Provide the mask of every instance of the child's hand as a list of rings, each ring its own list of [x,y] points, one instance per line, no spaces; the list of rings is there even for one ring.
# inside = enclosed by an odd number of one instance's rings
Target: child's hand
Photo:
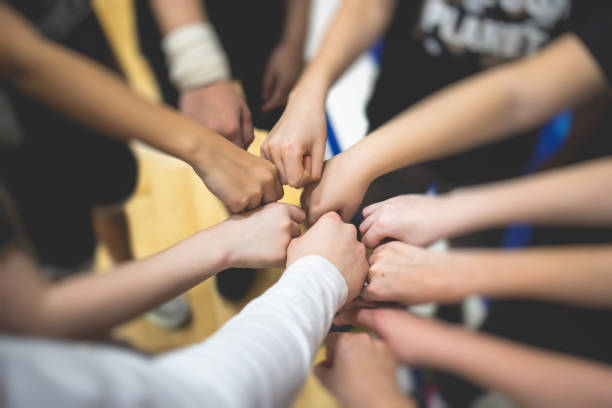
[[[372,180],[366,174],[360,166],[360,162],[347,151],[331,159],[326,162],[321,180],[317,183],[313,183],[306,186],[302,195],[302,207],[306,211],[309,224],[314,223],[324,214],[330,211],[338,212],[345,222],[350,222],[362,201],[366,191]]]
[[[273,164],[241,149],[223,138],[217,138],[216,145],[207,152],[209,158],[203,161],[203,165],[195,165],[194,169],[212,193],[220,199],[232,213],[238,213],[247,210],[251,210],[265,204],[277,201],[283,196],[283,190],[279,180],[277,169]]]
[[[415,305],[433,301],[446,302],[459,300],[461,296],[455,293],[452,289],[457,278],[457,274],[449,273],[447,253],[434,252],[408,245],[398,241],[394,241],[377,247],[371,255],[369,261],[368,285],[362,290],[362,296],[366,301],[381,302],[398,302],[408,305]]]
[[[288,246],[292,239],[301,235],[300,225],[305,219],[305,213],[298,207],[293,205],[280,203],[272,203],[253,211],[243,214],[233,216],[218,226],[220,230],[219,239],[225,239],[228,267],[248,267],[252,268],[281,267],[285,265]]]
[[[287,266],[291,265],[295,260],[308,255],[319,255],[331,262],[341,272],[345,279],[349,290],[348,300],[353,299],[361,289],[367,273],[368,266],[365,254],[365,247],[357,239],[356,229],[353,225],[344,223],[336,213],[329,213],[324,216],[304,234],[304,236],[291,242],[287,252]]]
[[[365,219],[359,227],[362,234],[362,241],[368,248],[374,248],[383,240],[387,238],[399,240],[408,244],[422,246],[431,244],[437,240],[445,237],[448,232],[452,231],[454,209],[449,208],[448,199],[443,196],[411,195],[402,195],[366,207],[363,211]]]
[[[396,377],[396,361],[384,343],[364,333],[357,334],[345,333],[333,333],[327,337],[326,345],[327,359],[315,367],[314,371],[319,379],[338,399],[342,406],[349,407],[369,406],[402,407],[415,406],[399,392]]]

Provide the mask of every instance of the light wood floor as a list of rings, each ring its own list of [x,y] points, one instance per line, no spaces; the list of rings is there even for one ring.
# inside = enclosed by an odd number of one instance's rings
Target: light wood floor
[[[133,148],[139,160],[140,174],[136,193],[126,206],[132,235],[132,244],[137,258],[141,258],[159,251],[196,232],[219,222],[227,217],[227,213],[219,201],[209,192],[186,164],[139,144],[134,144]],[[201,341],[211,334],[233,315],[239,311],[249,300],[262,292],[280,276],[280,270],[263,270],[258,272],[257,281],[245,300],[237,304],[226,302],[217,295],[213,280],[202,283],[188,292],[187,296],[193,310],[193,319],[188,327],[174,331],[165,331],[150,324],[141,317],[116,329],[116,336],[125,339],[145,351],[155,353]],[[146,63],[138,54],[131,0],[95,0],[95,8],[119,60],[120,65],[131,85],[137,92],[154,101],[159,101],[158,92]],[[336,403],[311,374],[293,407],[336,407]],[[299,203],[299,191],[286,188],[284,202]],[[110,264],[103,248],[99,248],[97,265],[102,270]],[[258,131],[256,140],[249,150],[257,154],[265,133]]]

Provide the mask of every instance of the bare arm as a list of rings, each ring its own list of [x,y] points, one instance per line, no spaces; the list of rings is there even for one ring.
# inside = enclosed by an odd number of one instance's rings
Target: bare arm
[[[295,206],[274,203],[248,214],[235,216],[224,222],[201,232],[164,251],[143,260],[120,265],[103,275],[88,273],[55,283],[43,279],[39,267],[22,251],[10,246],[0,252],[0,331],[32,335],[40,335],[58,337],[76,337],[102,333],[182,293],[221,270],[231,267],[279,267],[284,265],[287,249],[291,238],[300,235],[299,223],[305,219],[302,211]]]
[[[612,187],[612,158],[604,158],[564,168],[512,180],[465,188],[441,196],[403,195],[366,207],[363,211],[365,219],[360,227],[365,245],[373,248],[386,238],[396,239],[412,245],[428,245],[442,238],[454,237],[471,232],[516,223],[526,223],[551,226],[581,226],[602,227],[612,225],[612,198],[608,193]]]
[[[376,177],[405,166],[461,152],[477,146],[501,140],[536,125],[566,107],[575,105],[608,88],[605,76],[585,46],[574,34],[567,34],[536,55],[472,77],[440,91],[397,117],[328,163],[322,181],[307,194],[305,200],[311,220],[315,220],[323,213],[332,210],[341,212],[346,219],[351,219],[368,186]],[[342,189],[336,188],[339,178],[344,180]]]
[[[197,122],[217,132],[241,148],[248,148],[254,137],[253,126],[250,112],[243,97],[232,83],[229,61],[222,47],[210,20],[204,3],[199,0],[148,0],[163,36],[162,47],[166,55],[171,81],[180,93],[178,104],[181,112]]]
[[[341,5],[315,57],[307,66],[296,86],[290,95],[288,104],[283,115],[262,146],[262,155],[276,164],[279,169],[282,183],[298,187],[309,181],[318,180],[321,175],[326,138],[325,115],[324,111],[327,92],[336,80],[350,65],[359,56],[379,37],[383,34],[389,23],[396,5],[396,0],[344,0]]]
[[[472,294],[479,294],[497,298],[525,298],[559,302],[585,307],[612,308],[612,246],[584,246],[530,249],[521,251],[479,250],[453,250],[445,253],[433,252],[399,242],[392,242],[379,246],[370,258],[369,283],[361,295],[369,301],[392,301],[412,305],[435,301],[444,303],[457,302]]]
[[[201,0],[148,0],[162,33],[165,34],[183,25],[198,22],[208,22],[209,20],[206,10]]]
[[[23,92],[43,102],[72,119],[97,130],[122,140],[137,139],[183,160],[192,165],[209,189],[223,201],[234,213],[276,200],[283,195],[277,179],[276,170],[271,164],[242,151],[217,134],[177,114],[168,108],[150,103],[134,94],[126,85],[113,74],[86,58],[43,38],[24,20],[3,2],[0,6],[0,75],[11,82]]]
[[[477,384],[504,394],[520,406],[531,407],[553,406],[558,407],[574,407],[579,406],[602,407],[609,406],[612,401],[612,369],[601,364],[557,353],[544,351],[447,325],[421,319],[398,309],[361,309],[345,314],[338,320],[343,323],[352,322],[375,331],[388,345],[394,354],[400,361],[410,364],[432,367],[464,377]]]

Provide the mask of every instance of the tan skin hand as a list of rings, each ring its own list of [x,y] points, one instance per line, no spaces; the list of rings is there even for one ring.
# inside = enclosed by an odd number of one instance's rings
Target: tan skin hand
[[[267,64],[264,74],[262,85],[262,98],[264,102],[261,111],[266,112],[283,107],[287,104],[289,94],[295,85],[301,73],[304,63],[302,52],[302,48],[289,43],[280,43],[272,52]]]
[[[182,92],[179,99],[179,108],[182,113],[204,126],[218,133],[242,149],[248,148],[254,138],[254,133],[251,114],[243,98],[236,89],[231,81],[218,81],[199,88]]]
[[[384,342],[373,338],[369,335],[364,333],[357,334],[347,333],[334,333],[329,335],[326,344],[327,357],[325,361],[316,366],[314,371],[319,379],[339,400],[344,407],[360,407],[383,406],[392,407],[407,407],[414,406],[411,401],[403,397],[398,388],[396,377],[396,361]]]
[[[446,302],[458,300],[450,289],[453,285],[453,275],[446,273],[446,254],[411,246],[398,241],[394,241],[378,246],[370,256],[369,261],[368,285],[362,291],[362,298],[368,301],[381,302],[398,302],[408,305],[415,305],[433,301]]]
[[[254,209],[264,204],[277,201],[283,197],[283,190],[279,180],[276,168],[272,163],[257,157],[220,138],[217,142],[220,146],[215,149],[216,154],[212,154],[205,167],[194,166],[194,170],[202,179],[211,192],[221,200],[233,214],[247,210]]]
[[[401,195],[382,202],[370,205],[362,211],[365,219],[359,227],[362,234],[362,240],[367,247],[374,248],[385,239],[396,239],[412,245],[425,246],[445,237],[445,233],[450,225],[452,211],[446,207],[446,201],[444,197],[440,196],[414,195]]]
[[[336,213],[327,213],[301,237],[292,241],[287,251],[287,266],[291,265],[295,260],[308,255],[319,255],[331,262],[341,273],[345,279],[349,290],[349,300],[357,296],[363,285],[367,272],[368,266],[365,254],[365,247],[357,239],[356,229],[353,225],[344,223]]]
[[[274,163],[278,168],[282,183],[298,188],[310,182],[320,179],[322,170],[326,144],[326,125],[324,99],[315,95],[292,95],[282,116],[266,138],[261,147],[261,156]]]

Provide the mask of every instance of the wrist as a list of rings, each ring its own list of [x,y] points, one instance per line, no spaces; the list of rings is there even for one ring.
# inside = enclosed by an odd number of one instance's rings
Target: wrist
[[[444,224],[444,236],[449,237],[453,237],[473,231],[487,226],[489,217],[490,207],[486,202],[484,197],[479,196],[478,192],[470,188],[460,188],[439,196],[440,202],[442,206],[441,213],[447,215]]]
[[[311,64],[306,67],[306,69],[289,95],[289,101],[293,100],[297,100],[301,101],[305,100],[325,107],[328,91],[330,87],[329,81],[325,77],[323,74],[316,72],[316,68]]]

